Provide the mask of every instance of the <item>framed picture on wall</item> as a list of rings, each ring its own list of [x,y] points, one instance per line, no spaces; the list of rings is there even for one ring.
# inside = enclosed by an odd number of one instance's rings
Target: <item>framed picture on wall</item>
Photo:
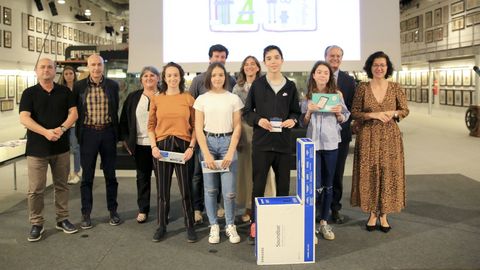
[[[73,30],[70,26],[68,29],[68,38],[69,40],[73,40]]]
[[[28,48],[28,14],[24,13],[22,13],[21,16],[21,23],[22,45],[21,43],[22,48]]]
[[[404,71],[400,71],[399,74],[399,81],[401,85],[405,85],[405,73]]]
[[[445,83],[449,86],[453,86],[454,84],[454,77],[453,70],[447,70],[446,75],[447,73],[447,83]]]
[[[400,30],[401,32],[405,32],[407,29],[407,22],[408,21],[404,20],[400,22]]]
[[[78,42],[78,29],[74,29],[74,41],[77,42]]]
[[[7,76],[5,75],[0,75],[0,99],[5,99],[7,96]]]
[[[410,89],[405,89],[406,91],[405,92],[407,101],[408,101],[412,100],[410,98]]]
[[[462,86],[462,81],[463,77],[462,70],[455,70],[454,73],[454,85],[457,86]]]
[[[451,23],[451,27],[452,31],[455,31],[460,30],[465,28],[465,18],[463,15],[452,19]]]
[[[461,13],[465,11],[464,1],[462,0],[451,4],[451,15],[453,15]]]
[[[49,32],[50,22],[48,20],[44,20],[43,23],[43,32],[44,34],[48,34]]]
[[[20,99],[22,94],[26,87],[26,76],[17,75],[16,78],[17,82],[16,93],[16,104],[18,104],[20,103]]]
[[[15,75],[8,75],[8,98],[13,98],[15,96],[16,84],[16,80]]]
[[[38,37],[36,37],[36,51],[38,52],[42,52],[42,38]]]
[[[53,38],[56,34],[57,24],[53,22],[50,23],[52,24],[50,30],[50,34]]]
[[[63,38],[66,39],[68,38],[68,27],[64,25],[63,26]]]
[[[55,40],[51,40],[50,43],[51,43],[50,47],[51,51],[51,54],[56,54],[56,44]]]
[[[471,70],[467,69],[465,69],[462,71],[463,75],[463,85],[466,86],[470,86],[471,84]]]
[[[57,55],[63,55],[63,47],[62,42],[57,42]]]
[[[411,81],[411,74],[412,73],[408,72],[406,74],[406,80],[405,84],[408,85],[410,85]]]
[[[442,9],[440,8],[436,9],[435,8],[433,15],[433,25],[436,26],[441,25],[442,23]]]
[[[28,50],[31,51],[35,51],[35,37],[30,35],[28,37]]]
[[[472,95],[471,91],[463,91],[463,96],[462,94],[463,100],[463,106],[467,107],[471,105],[472,105],[471,100],[471,93]]]
[[[432,43],[433,41],[433,30],[427,30],[429,31],[425,31],[425,43]]]
[[[456,92],[455,90],[454,97],[454,105],[457,106],[462,106],[462,92],[464,91],[458,90]]]
[[[446,71],[444,70],[440,70],[439,73],[439,85],[443,86],[446,85]]]
[[[3,47],[8,48],[12,48],[12,32],[10,31],[4,30],[3,33]]]
[[[449,90],[448,92],[447,90],[447,100],[446,104],[449,105],[453,105],[454,103],[454,92],[453,90]]]
[[[466,0],[466,5],[465,3],[466,10],[469,10],[474,9],[478,7],[480,7],[480,0]]]
[[[428,72],[425,71],[421,73],[421,85],[423,86],[427,86],[428,84]]]
[[[412,101],[416,101],[416,90],[415,88],[411,88],[410,91],[411,102]]]
[[[1,100],[0,103],[0,111],[9,111],[13,110],[14,104],[13,100]]]
[[[416,72],[412,72],[411,77],[411,85],[416,85],[417,82],[416,77]]]
[[[50,42],[47,38],[47,40],[45,40],[44,47],[44,53],[50,53]]]
[[[3,23],[6,25],[11,25],[12,21],[12,10],[10,8],[4,7],[3,8]]]
[[[57,24],[56,31],[57,29],[57,37],[60,37],[61,39],[62,35],[62,31],[63,29],[61,24]]]
[[[445,105],[446,103],[446,91],[444,90],[440,90],[439,93],[439,100],[440,104]]]
[[[43,29],[43,22],[42,18],[36,17],[36,32],[41,33],[42,33]]]
[[[434,29],[433,33],[433,37],[434,41],[442,41],[443,39],[444,28],[442,27],[438,27],[440,28]]]
[[[433,19],[432,15],[432,11],[430,11],[425,13],[425,28],[429,28],[432,27],[433,23],[432,19]]]

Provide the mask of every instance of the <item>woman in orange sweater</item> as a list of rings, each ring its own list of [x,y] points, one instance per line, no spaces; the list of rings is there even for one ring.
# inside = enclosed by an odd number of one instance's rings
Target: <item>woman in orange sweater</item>
[[[184,72],[181,66],[175,63],[171,62],[163,67],[160,89],[159,93],[153,97],[150,105],[148,127],[148,133],[150,140],[154,162],[154,172],[156,177],[157,183],[158,221],[159,225],[154,235],[152,240],[156,242],[160,241],[165,236],[170,206],[170,189],[173,169],[175,172],[182,198],[182,205],[183,209],[188,242],[194,242],[198,239],[194,229],[193,208],[191,201],[190,186],[192,174],[191,158],[193,154],[196,141],[194,130],[194,108],[193,110],[194,99],[190,94],[185,92],[185,85]],[[183,153],[183,159],[185,164],[163,161],[165,153],[164,151]]]

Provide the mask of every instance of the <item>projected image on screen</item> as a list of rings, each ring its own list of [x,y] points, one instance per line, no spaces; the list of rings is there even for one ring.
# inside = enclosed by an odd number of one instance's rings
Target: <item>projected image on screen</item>
[[[214,32],[245,32],[266,31],[281,31],[285,32],[294,31],[315,31],[317,28],[317,15],[316,0],[293,1],[291,0],[268,0],[264,1],[244,0],[233,1],[227,0],[210,0],[209,14],[210,30]]]
[[[253,55],[262,60],[262,51],[265,46],[273,44],[277,45],[282,49],[286,61],[311,61],[323,58],[323,51],[326,46],[334,44],[341,46],[345,50],[344,61],[359,61],[361,56],[360,25],[360,15],[359,0],[206,0],[202,1],[194,0],[177,0],[175,1],[163,1],[163,62],[174,61],[181,63],[203,63],[208,61],[207,51],[211,45],[219,43],[225,45],[229,50],[228,62],[240,62],[248,55]]]

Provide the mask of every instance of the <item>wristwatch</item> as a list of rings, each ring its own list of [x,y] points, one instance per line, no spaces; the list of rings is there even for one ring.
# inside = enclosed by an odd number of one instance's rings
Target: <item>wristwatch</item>
[[[398,114],[395,110],[394,117],[396,119],[398,119]]]
[[[65,126],[61,125],[60,128],[64,134],[67,130],[68,130]]]

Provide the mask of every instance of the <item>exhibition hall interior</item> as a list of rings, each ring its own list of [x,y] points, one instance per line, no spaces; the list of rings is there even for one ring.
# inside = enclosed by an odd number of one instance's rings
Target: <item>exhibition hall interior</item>
[[[262,269],[480,269],[480,122],[480,0],[267,0],[0,0],[0,264],[2,269]],[[112,226],[107,208],[104,167],[99,157],[96,161],[93,188],[92,230],[81,229],[82,215],[81,183],[69,184],[68,218],[78,229],[77,233],[67,234],[58,229],[54,186],[50,168],[44,190],[43,233],[41,241],[33,242],[27,239],[31,226],[29,218],[30,167],[26,155],[27,129],[20,121],[19,111],[23,92],[39,84],[35,68],[39,60],[49,57],[56,65],[54,82],[58,82],[65,68],[73,67],[79,79],[90,78],[87,58],[97,53],[104,61],[103,76],[119,85],[119,117],[128,95],[142,88],[140,75],[144,67],[151,66],[160,70],[171,61],[183,67],[186,93],[196,77],[205,72],[210,65],[209,48],[215,44],[222,44],[229,50],[224,67],[230,75],[238,80],[245,57],[254,55],[259,61],[262,75],[271,71],[264,58],[264,48],[272,44],[280,47],[284,56],[280,71],[286,79],[295,83],[300,105],[309,98],[309,77],[315,62],[326,59],[326,48],[334,44],[342,49],[340,70],[352,77],[357,86],[369,84],[368,56],[382,50],[393,64],[393,71],[387,82],[398,84],[409,111],[407,117],[397,118],[404,155],[405,187],[405,208],[388,216],[391,231],[368,231],[369,214],[351,203],[355,188],[355,158],[361,144],[354,133],[347,149],[341,199],[342,222],[327,221],[336,233],[333,241],[319,235],[316,244],[306,246],[307,230],[307,207],[313,198],[308,198],[308,144],[296,143],[295,139],[307,136],[307,128],[297,124],[292,128],[289,197],[301,207],[298,213],[287,207],[285,211],[272,205],[271,210],[257,206],[258,234],[272,234],[272,246],[248,243],[251,227],[250,221],[243,216],[247,207],[237,202],[234,221],[241,241],[232,245],[224,229],[225,218],[220,219],[220,244],[209,244],[210,228],[206,212],[201,213],[204,223],[194,225],[199,239],[190,244],[186,239],[180,180],[173,173],[167,230],[163,240],[154,243],[152,236],[157,228],[158,188],[155,175],[151,176],[150,213],[144,222],[138,222],[137,177],[134,160],[120,140],[117,144],[116,166],[118,213],[122,219],[121,226]],[[265,230],[260,220],[279,223],[271,230]],[[299,225],[296,234],[288,234],[291,224]],[[252,181],[252,176],[245,177],[236,181]],[[313,230],[320,225],[312,218]],[[297,258],[289,259],[300,249]]]

